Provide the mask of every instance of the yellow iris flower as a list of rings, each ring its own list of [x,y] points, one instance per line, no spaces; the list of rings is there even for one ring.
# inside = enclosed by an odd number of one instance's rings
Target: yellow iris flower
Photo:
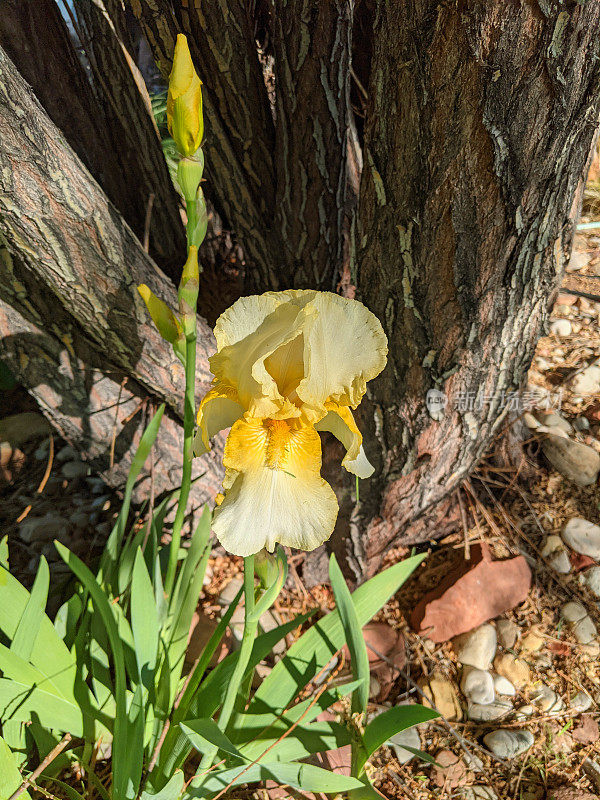
[[[235,555],[248,556],[265,548],[272,551],[277,543],[310,551],[330,538],[339,511],[336,496],[321,474],[321,445],[318,431],[329,431],[340,440],[347,452],[341,464],[350,472],[364,479],[374,472],[362,449],[362,438],[350,409],[358,406],[366,390],[366,382],[379,374],[386,364],[387,339],[377,318],[362,303],[330,293],[307,290],[291,290],[241,298],[218,319],[215,328],[217,353],[209,360],[214,384],[199,406],[195,453],[200,456],[210,449],[209,441],[218,431],[231,426],[224,453],[225,474],[222,500],[214,513],[213,528],[221,544]]]

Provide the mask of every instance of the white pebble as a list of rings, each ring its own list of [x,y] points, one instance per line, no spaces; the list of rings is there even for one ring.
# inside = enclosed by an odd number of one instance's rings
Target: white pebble
[[[453,648],[460,663],[466,666],[474,667],[480,670],[488,670],[491,666],[497,647],[497,637],[495,627],[488,623],[479,627],[474,630],[456,637],[453,641]]]
[[[513,709],[511,702],[507,700],[494,700],[491,704],[485,704],[469,703],[467,710],[467,718],[474,722],[486,722],[495,721],[502,718],[511,712]]]
[[[490,732],[483,739],[486,746],[497,756],[501,758],[511,759],[527,751],[534,744],[534,736],[530,731],[524,730],[505,730],[501,729]]]
[[[592,704],[592,698],[586,692],[580,691],[570,700],[569,707],[573,710],[582,713],[588,711]]]
[[[481,705],[488,705],[494,701],[495,696],[493,679],[489,672],[473,667],[464,667],[461,683],[461,689],[468,700]]]
[[[591,593],[600,599],[600,566],[593,566],[584,573],[584,580],[585,584]]]
[[[570,320],[561,319],[553,321],[550,325],[550,333],[555,335],[558,337],[567,337],[571,335],[572,331],[572,326]]]
[[[493,673],[492,675],[495,692],[499,695],[512,696],[516,695],[516,689],[514,686],[506,677]]]
[[[595,559],[600,558],[600,526],[594,524],[582,518],[572,518],[566,525],[561,534],[563,541],[577,553],[589,556]]]

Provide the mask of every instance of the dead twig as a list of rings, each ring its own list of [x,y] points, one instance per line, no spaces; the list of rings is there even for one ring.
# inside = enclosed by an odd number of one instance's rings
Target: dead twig
[[[42,494],[50,475],[53,463],[54,455],[54,439],[52,434],[50,434],[49,441],[49,455],[45,471],[41,481],[36,490],[36,494]],[[19,523],[25,519],[33,507],[30,503],[19,516],[15,522]]]
[[[69,744],[72,739],[71,734],[66,733],[59,743],[54,747],[35,770],[31,773],[29,777],[24,780],[20,786],[7,800],[15,800],[24,793],[27,789],[60,754]]]

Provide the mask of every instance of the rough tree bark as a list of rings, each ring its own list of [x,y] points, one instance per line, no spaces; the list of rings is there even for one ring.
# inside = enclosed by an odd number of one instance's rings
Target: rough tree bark
[[[157,492],[178,484],[172,466],[180,463],[183,396],[183,368],[151,323],[136,287],[143,281],[175,309],[177,301],[173,286],[144,251],[137,239],[63,138],[0,47],[0,136],[3,153],[0,175],[0,280],[2,355],[62,432],[115,484],[121,480],[131,457],[131,448],[144,428],[144,414],[137,414],[126,424],[122,423],[143,400],[168,403],[167,419],[159,444],[155,482]],[[198,395],[206,391],[210,382],[206,355],[214,350],[212,333],[202,318],[198,318]],[[199,462],[196,469],[206,475],[197,489],[196,502],[214,493],[220,481],[218,459],[213,456]],[[110,470],[110,455],[113,430],[116,436],[116,466]]]
[[[150,221],[150,252],[164,270],[176,281],[185,255],[185,236],[179,208],[180,203],[169,176],[156,130],[147,105],[134,78],[135,65],[101,9],[93,3],[86,4],[89,27],[83,38],[87,51],[98,59],[97,69],[88,77],[76,53],[66,25],[54,0],[0,0],[0,42],[21,74],[32,87],[40,103],[140,239],[144,236],[149,197],[154,196]]]
[[[344,245],[348,230],[345,221],[348,171],[347,158],[350,121],[349,94],[353,0],[335,0],[317,5],[301,0],[277,3],[273,19],[273,37],[276,96],[276,151],[275,155],[277,214],[276,220],[284,245],[286,276],[290,286],[335,289],[344,255]],[[302,124],[298,124],[299,111],[303,109]]]
[[[156,261],[175,283],[179,280],[182,260],[185,256],[185,238],[180,209],[180,202],[171,180],[161,146],[158,130],[152,114],[151,101],[142,76],[119,31],[125,29],[124,12],[114,3],[110,14],[102,0],[77,0],[76,9],[85,50],[92,66],[92,75],[104,108],[107,125],[118,161],[122,166],[121,183],[126,185],[130,194],[131,213],[141,220],[148,214],[150,251]],[[135,231],[140,239],[145,229],[136,227]]]
[[[384,323],[390,342],[389,365],[375,385],[364,418],[377,445],[371,452],[385,477],[379,485],[371,484],[355,523],[362,535],[352,539],[357,572],[373,572],[393,540],[409,543],[437,536],[454,490],[480,457],[507,415],[503,394],[520,388],[548,314],[548,301],[570,255],[573,224],[579,209],[577,192],[598,123],[600,102],[599,3],[560,3],[501,2],[442,4],[428,0],[379,1],[377,8],[356,247],[359,294]],[[445,415],[437,422],[428,415],[424,400],[429,389],[441,389],[448,398]],[[461,409],[459,398],[477,398],[472,408]]]

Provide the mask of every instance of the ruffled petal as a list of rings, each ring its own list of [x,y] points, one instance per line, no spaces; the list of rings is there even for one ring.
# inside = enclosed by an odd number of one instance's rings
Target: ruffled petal
[[[200,404],[197,415],[198,430],[194,442],[194,454],[199,457],[210,450],[210,439],[220,431],[233,425],[244,414],[244,407],[238,402],[236,393],[227,387],[215,387],[209,391]]]
[[[282,421],[244,419],[234,423],[226,444],[224,462],[227,469],[229,487],[222,502],[215,510],[213,521],[214,532],[223,546],[236,555],[247,556],[266,548],[272,551],[277,543],[304,550],[313,550],[331,536],[338,512],[338,504],[333,490],[320,476],[321,456],[319,435],[312,427],[293,427]]]
[[[284,418],[301,415],[299,408],[281,393],[276,378],[282,378],[282,388],[290,381],[297,382],[299,378],[298,370],[303,368],[303,361],[297,358],[298,348],[291,343],[303,334],[307,317],[315,313],[308,304],[305,308],[293,302],[285,302],[279,304],[253,331],[234,343],[223,347],[210,359],[210,368],[218,380],[236,390],[240,401],[251,417],[265,417]],[[234,335],[245,333],[245,329],[238,326]],[[223,328],[218,335],[223,341]]]
[[[374,473],[374,468],[370,463],[367,458],[362,445],[362,437],[349,408],[342,406],[333,406],[328,404],[329,410],[325,417],[315,424],[315,430],[320,431],[329,431],[340,441],[347,451],[342,463],[346,470],[362,479],[370,477]]]
[[[380,322],[362,303],[327,292],[317,292],[306,307],[317,313],[308,318],[304,334],[305,344],[305,376],[296,389],[299,398],[305,405],[310,419],[310,412],[321,416],[327,400],[341,405],[358,406],[366,390],[366,382],[378,375],[384,368],[387,356],[387,339]]]
[[[271,292],[260,295],[256,295],[240,298],[217,319],[214,329],[218,352],[228,346],[233,345],[249,336],[257,330],[265,319],[269,315],[282,303],[282,299],[278,297],[278,293]]]
[[[315,290],[286,290],[279,292],[267,292],[260,295],[254,295],[240,298],[217,319],[214,330],[218,350],[236,343],[255,332],[265,319],[269,315],[281,304],[290,302],[299,308],[303,307],[314,298],[317,293]]]

